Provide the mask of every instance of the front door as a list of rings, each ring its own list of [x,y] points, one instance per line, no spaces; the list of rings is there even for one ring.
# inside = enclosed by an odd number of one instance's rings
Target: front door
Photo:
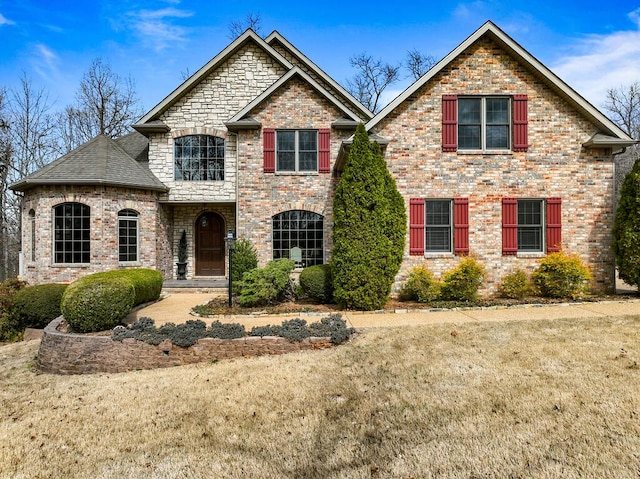
[[[225,260],[224,225],[223,219],[217,213],[203,213],[198,218],[196,222],[196,263],[195,272],[196,276],[223,276],[225,273]]]

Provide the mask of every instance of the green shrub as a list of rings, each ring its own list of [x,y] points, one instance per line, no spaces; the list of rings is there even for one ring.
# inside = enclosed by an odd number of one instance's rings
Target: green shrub
[[[556,252],[548,255],[540,261],[539,265],[532,275],[533,282],[540,294],[547,297],[560,298],[575,298],[580,296],[587,292],[591,278],[591,274],[589,270],[577,255],[568,255],[563,252]]]
[[[613,230],[613,248],[620,278],[630,285],[640,286],[640,160],[636,160],[632,169],[626,176],[620,189],[620,198],[615,216]]]
[[[334,292],[334,299],[341,308],[372,310],[382,308],[388,299],[394,279],[399,270],[404,252],[406,233],[406,212],[403,198],[398,191],[395,181],[391,175],[377,143],[370,144],[367,132],[363,125],[359,124],[335,192],[333,206],[333,246],[331,263]]]
[[[244,307],[259,306],[274,304],[283,300],[292,290],[290,275],[296,265],[293,260],[282,258],[277,260],[271,261],[263,268],[259,268],[249,271],[244,274],[239,301],[240,305]]]
[[[478,290],[482,283],[484,275],[483,267],[473,258],[469,257],[462,260],[456,268],[445,273],[441,288],[441,297],[443,300],[466,301],[474,301],[477,297]]]
[[[157,300],[160,296],[162,289],[163,281],[162,274],[156,270],[144,268],[134,268],[130,269],[124,269],[112,270],[105,272],[96,273],[90,276],[101,278],[123,277],[131,281],[135,291],[134,306],[145,303]]]
[[[135,292],[131,279],[120,276],[109,277],[102,275],[88,275],[72,283],[63,294],[61,305],[61,309],[66,321],[74,331],[79,333],[100,331],[111,329],[122,321],[131,310],[134,304]]]
[[[28,284],[16,278],[10,278],[1,283],[0,284],[0,341],[8,342],[21,340],[23,331],[15,328],[9,318],[9,313],[13,304],[16,295],[18,291],[25,287]]]
[[[518,269],[504,276],[501,284],[499,287],[499,294],[503,297],[513,299],[522,299],[531,293],[531,281],[528,274],[523,269]]]
[[[13,300],[13,304],[8,314],[8,321],[11,327],[21,332],[26,328],[43,328],[54,319],[61,315],[61,298],[68,285],[66,284],[43,284],[39,285],[26,287],[16,292]]]
[[[299,278],[300,288],[303,294],[313,300],[322,303],[331,303],[333,299],[333,287],[331,273],[331,267],[327,264],[321,264],[308,267],[302,270]]]
[[[400,299],[407,301],[416,301],[426,303],[437,300],[440,294],[441,284],[425,266],[416,266],[411,272],[407,281],[403,286],[400,292]]]
[[[236,243],[233,253],[231,275],[233,283],[239,283],[243,278],[243,274],[258,267],[257,252],[250,240],[242,239]],[[235,293],[240,291],[234,291]]]

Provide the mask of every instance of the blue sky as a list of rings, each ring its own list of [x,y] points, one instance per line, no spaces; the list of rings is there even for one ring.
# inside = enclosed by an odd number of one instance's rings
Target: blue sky
[[[277,30],[341,84],[355,73],[348,63],[351,56],[364,51],[391,64],[403,60],[408,50],[413,49],[440,59],[486,21],[490,19],[596,106],[602,108],[607,89],[640,80],[640,1],[556,1],[482,0],[466,2],[377,2],[304,2],[284,0],[276,2],[180,0],[100,0],[82,1],[60,0],[0,0],[0,87],[14,88],[24,71],[36,87],[47,89],[56,110],[72,103],[80,80],[93,58],[99,57],[110,62],[116,74],[133,77],[145,110],[150,109],[181,83],[183,73],[196,71],[229,43],[229,23],[244,19],[250,11],[261,16],[263,34]],[[388,93],[387,101],[411,82],[405,80]]]

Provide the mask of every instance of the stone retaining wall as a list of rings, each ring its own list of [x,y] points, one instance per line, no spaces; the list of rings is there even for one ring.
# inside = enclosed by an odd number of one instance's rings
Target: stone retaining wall
[[[205,338],[188,348],[175,346],[168,339],[156,346],[132,339],[126,339],[121,342],[112,340],[110,336],[98,336],[64,333],[57,329],[64,317],[59,317],[45,328],[37,358],[37,368],[44,372],[62,374],[112,373],[143,369],[150,369],[239,357],[256,356],[268,354],[282,354],[296,351],[326,348],[332,346],[327,338],[310,338],[300,342],[291,342],[281,337],[250,337],[228,340]]]

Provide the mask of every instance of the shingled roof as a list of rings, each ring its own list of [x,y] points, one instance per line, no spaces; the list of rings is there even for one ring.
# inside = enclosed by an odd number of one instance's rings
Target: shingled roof
[[[143,143],[147,139],[136,133],[136,136],[127,135],[119,140],[120,144],[116,141],[104,135],[99,135],[76,149],[21,180],[9,186],[15,191],[24,191],[40,185],[102,185],[126,187],[167,192],[168,188],[153,175],[144,161],[148,146]]]

